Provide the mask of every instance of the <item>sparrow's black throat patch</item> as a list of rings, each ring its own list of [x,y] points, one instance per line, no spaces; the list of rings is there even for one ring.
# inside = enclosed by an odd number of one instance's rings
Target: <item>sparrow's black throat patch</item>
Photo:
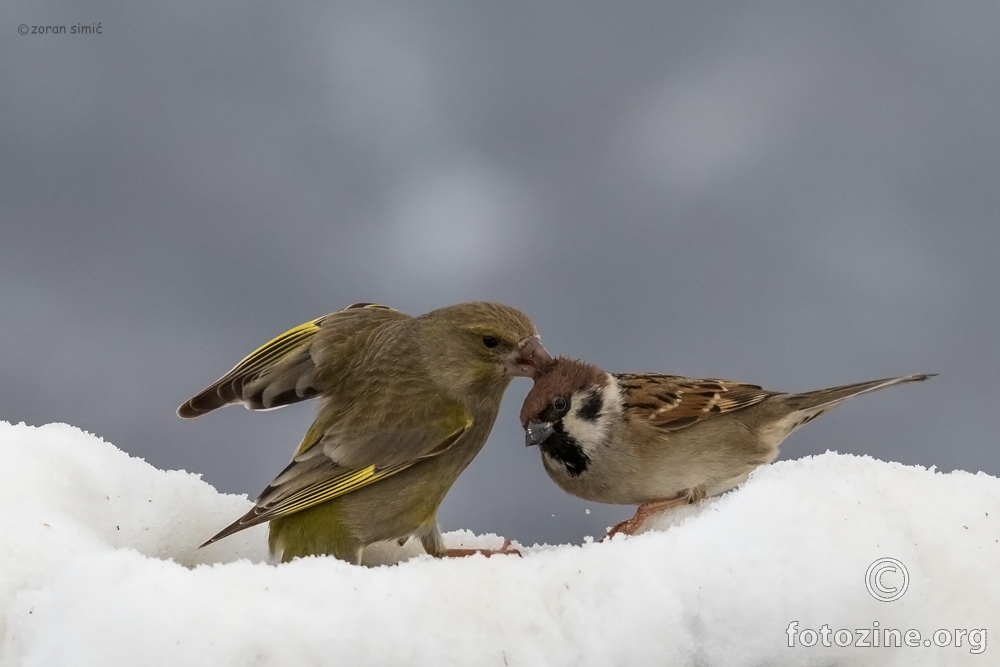
[[[562,464],[571,476],[578,476],[586,470],[590,463],[590,459],[576,441],[564,431],[562,423],[558,422],[554,424],[554,433],[539,446],[542,452],[546,455]]]

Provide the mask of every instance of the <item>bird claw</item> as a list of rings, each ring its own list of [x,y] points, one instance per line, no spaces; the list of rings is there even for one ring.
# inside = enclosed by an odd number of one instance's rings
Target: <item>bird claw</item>
[[[444,557],[465,557],[480,554],[488,558],[493,555],[515,555],[522,557],[521,552],[513,547],[510,539],[505,538],[503,543],[499,549],[450,548],[445,550]]]
[[[673,498],[661,501],[646,503],[638,507],[633,517],[615,524],[599,542],[603,542],[619,534],[633,535],[645,522],[652,515],[663,510],[686,504],[693,504],[705,498],[705,491],[701,486],[688,490]]]
[[[610,539],[616,535],[621,534],[632,535],[641,526],[646,517],[638,517],[638,510],[635,516],[619,522],[612,527],[605,536],[598,541],[603,542]]]

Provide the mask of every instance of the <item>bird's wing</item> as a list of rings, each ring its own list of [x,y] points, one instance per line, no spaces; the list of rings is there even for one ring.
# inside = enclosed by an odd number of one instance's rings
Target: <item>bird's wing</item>
[[[318,332],[334,330],[336,340],[348,344],[386,322],[409,318],[405,314],[379,304],[359,303],[295,327],[270,341],[251,353],[221,378],[179,407],[176,413],[183,418],[193,418],[229,404],[243,402],[249,409],[260,410],[280,407],[314,397],[319,391],[317,384],[317,367],[312,348]]]
[[[625,395],[624,402],[625,409],[646,419],[657,428],[669,431],[677,430],[716,416],[737,411],[759,403],[775,394],[759,386],[716,379],[698,379],[651,373],[615,375]]]
[[[459,442],[474,422],[458,403],[458,409],[453,409],[433,423],[406,427],[401,422],[394,428],[375,428],[348,448],[328,445],[333,442],[328,431],[317,418],[300,447],[300,452],[262,493],[248,513],[209,540],[208,544],[245,528],[296,512],[347,494],[403,471],[419,462],[441,454]],[[369,461],[364,465],[347,464],[343,458],[338,458],[338,452],[348,454],[347,459],[359,460],[364,453],[369,453]]]

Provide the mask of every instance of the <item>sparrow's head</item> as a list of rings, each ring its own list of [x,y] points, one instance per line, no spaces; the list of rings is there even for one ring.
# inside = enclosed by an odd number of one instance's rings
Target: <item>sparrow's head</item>
[[[526,446],[539,446],[543,453],[562,462],[571,475],[578,475],[586,469],[594,452],[606,443],[611,427],[621,414],[622,404],[620,392],[615,379],[608,373],[591,364],[567,358],[558,358],[535,383],[525,400],[520,415],[522,425],[526,432]]]
[[[446,387],[464,391],[490,385],[502,388],[514,377],[538,377],[551,365],[552,359],[541,343],[535,326],[527,316],[518,310],[502,304],[486,302],[469,302],[443,308],[418,317],[423,337],[421,345],[431,371]]]

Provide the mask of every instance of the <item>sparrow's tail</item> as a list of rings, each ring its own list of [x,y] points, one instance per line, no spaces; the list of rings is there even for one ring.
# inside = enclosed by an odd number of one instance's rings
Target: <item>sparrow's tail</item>
[[[776,426],[782,440],[803,425],[852,397],[900,384],[925,380],[937,374],[915,374],[910,376],[883,379],[835,387],[797,394],[785,394],[777,398],[789,412]]]

